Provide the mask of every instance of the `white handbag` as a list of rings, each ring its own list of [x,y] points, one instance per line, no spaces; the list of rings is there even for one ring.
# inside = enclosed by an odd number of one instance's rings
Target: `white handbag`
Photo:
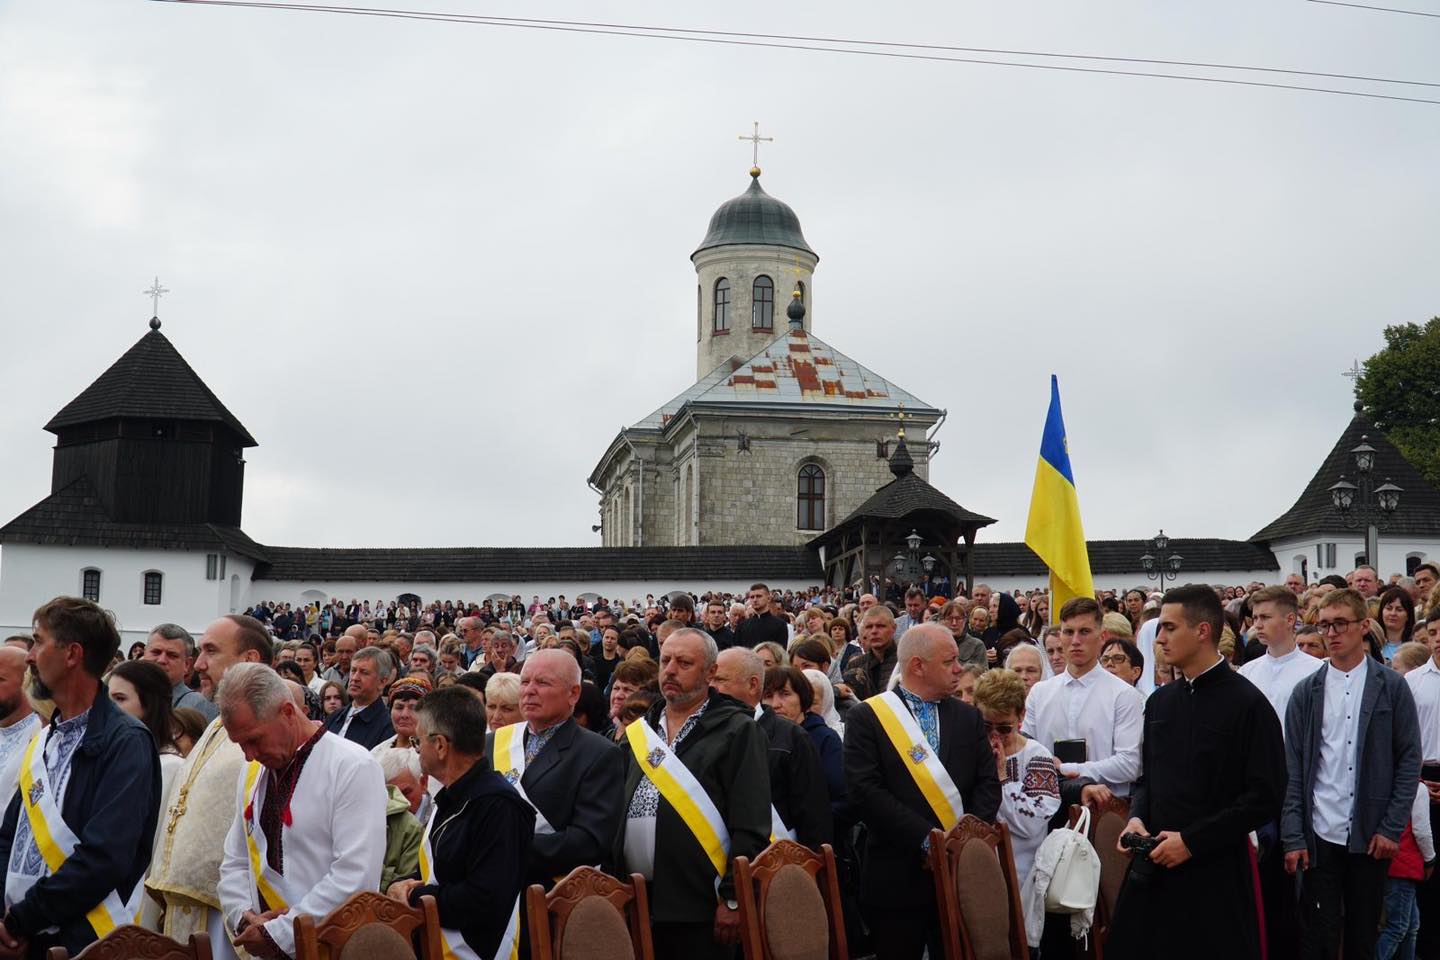
[[[1083,913],[1095,909],[1098,895],[1101,867],[1098,855],[1087,837],[1090,820],[1090,809],[1082,806],[1080,815],[1073,828],[1063,828],[1050,832],[1041,846],[1059,846],[1059,857],[1045,893],[1046,912],[1064,914]]]

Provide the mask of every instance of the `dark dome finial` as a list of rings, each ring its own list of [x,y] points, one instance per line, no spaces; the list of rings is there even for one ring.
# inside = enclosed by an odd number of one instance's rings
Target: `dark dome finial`
[[[1353,407],[1354,411],[1358,414],[1363,413],[1363,403],[1358,399],[1354,402]]]
[[[793,292],[792,299],[786,311],[792,331],[803,330],[803,323],[806,312],[801,293],[798,289]]]
[[[905,442],[903,430],[897,438],[895,448],[889,460],[889,467],[893,475],[898,478],[913,472],[914,462]]]
[[[149,321],[149,328],[153,331],[159,331],[161,327],[161,322],[158,318],[158,316],[153,316]]]

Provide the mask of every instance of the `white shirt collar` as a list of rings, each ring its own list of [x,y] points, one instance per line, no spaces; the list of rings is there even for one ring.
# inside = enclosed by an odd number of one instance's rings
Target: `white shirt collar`
[[[1066,679],[1066,683],[1077,683],[1087,687],[1092,685],[1098,678],[1098,674],[1109,673],[1097,662],[1088,672],[1081,676],[1076,676],[1067,668],[1063,675]]]
[[[1340,670],[1332,661],[1326,660],[1332,674],[1339,678],[1347,678],[1364,679],[1368,666],[1368,662],[1371,657],[1367,654],[1362,657],[1357,665],[1348,672]]]

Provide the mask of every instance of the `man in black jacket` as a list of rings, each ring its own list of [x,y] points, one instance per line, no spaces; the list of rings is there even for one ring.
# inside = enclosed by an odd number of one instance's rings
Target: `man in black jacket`
[[[852,658],[843,673],[843,678],[857,698],[862,700],[883,692],[888,688],[891,675],[897,667],[895,636],[896,626],[894,616],[888,608],[881,605],[873,605],[862,617],[860,625],[861,645],[866,653],[856,658]]]
[[[467,947],[480,957],[509,957],[514,935],[518,935],[519,896],[524,888],[524,869],[535,826],[534,809],[486,762],[485,751],[486,718],[483,700],[459,686],[437,689],[422,700],[418,709],[419,755],[423,771],[443,784],[422,845],[422,875],[392,883],[387,895],[413,906],[426,894],[436,898],[440,924],[451,953],[458,946]]]
[[[21,789],[12,797],[0,828],[0,848],[7,861],[6,901],[11,904],[0,928],[0,958],[41,957],[53,946],[62,946],[73,955],[117,926],[131,921],[127,906],[149,866],[161,788],[160,766],[153,739],[145,726],[116,707],[101,687],[100,679],[121,645],[112,616],[90,601],[61,596],[34,612],[34,644],[27,657],[34,672],[32,691],[37,698],[54,700],[55,711],[49,728],[30,742],[33,755],[22,758]],[[64,861],[52,870],[43,854],[31,821],[39,819],[49,825],[45,845],[57,847]]]
[[[708,602],[705,607],[703,625],[705,630],[715,641],[718,649],[722,651],[736,645],[738,641],[735,633],[727,624],[727,606],[722,600],[714,599]]]
[[[624,745],[626,817],[616,842],[615,859],[627,873],[639,873],[648,880],[656,956],[702,960],[732,957],[740,932],[731,863],[736,856],[756,857],[767,845],[771,826],[766,742],[749,709],[732,698],[711,689],[718,653],[712,637],[699,630],[684,627],[667,637],[662,648],[660,682],[663,699],[627,729]],[[701,815],[688,821],[652,778],[681,784],[688,804]]]
[[[828,793],[817,751],[808,733],[796,724],[775,714],[774,710],[760,704],[764,683],[764,665],[757,652],[741,647],[720,651],[712,687],[749,707],[767,739],[772,812],[772,822],[776,815],[782,823],[772,825],[772,835],[779,840],[782,828],[794,834],[794,839],[818,852],[821,845],[833,841],[833,826]]]
[[[855,814],[867,824],[866,866],[861,879],[861,899],[879,960],[919,960],[928,943],[931,957],[940,957],[937,910],[932,877],[925,867],[931,828],[950,829],[961,812],[993,822],[1000,804],[1000,788],[995,761],[980,712],[954,697],[962,671],[954,638],[946,628],[932,623],[911,627],[896,647],[902,681],[894,692],[877,695],[852,709],[846,724],[843,763]],[[937,760],[961,810],[952,810],[943,821],[917,785],[912,766]],[[905,748],[889,739],[876,710],[904,711],[924,735],[924,741]]]
[[[516,786],[537,812],[536,829],[527,860],[525,882],[550,886],[577,866],[606,863],[623,815],[623,758],[615,743],[579,726],[572,717],[581,689],[581,671],[575,657],[561,649],[537,650],[526,660],[521,673],[520,710],[525,719],[506,732],[488,735],[486,749],[494,769]],[[498,739],[507,749],[501,754],[494,748]],[[521,743],[510,749],[516,736]]]
[[[348,707],[334,712],[325,722],[325,729],[370,750],[395,736],[389,709],[381,694],[394,677],[395,670],[389,653],[377,647],[366,647],[353,655],[349,672],[348,691],[351,701]]]
[[[783,648],[788,647],[789,631],[785,620],[773,613],[774,603],[771,591],[764,583],[758,583],[751,586],[747,595],[752,614],[741,623],[737,631],[738,645],[753,648],[763,642],[776,642]]]

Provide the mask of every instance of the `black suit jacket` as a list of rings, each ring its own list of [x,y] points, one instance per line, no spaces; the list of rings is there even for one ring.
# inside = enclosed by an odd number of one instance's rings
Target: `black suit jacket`
[[[525,884],[542,883],[548,888],[555,880],[581,865],[597,866],[607,864],[624,814],[623,759],[617,744],[579,726],[572,717],[563,723],[521,776],[521,784],[532,805],[542,813],[555,832],[534,834],[525,865]],[[493,733],[487,735],[487,755],[493,758]]]
[[[767,737],[772,804],[786,825],[795,832],[797,841],[818,852],[822,844],[833,842],[833,823],[828,792],[818,753],[808,732],[796,724],[775,714],[769,707],[763,707],[758,724]]]
[[[396,736],[391,722],[389,708],[382,697],[375,701],[356,715],[345,735],[345,739],[356,743],[369,750]],[[326,719],[324,726],[326,730],[339,735],[349,713],[349,706],[337,711]]]
[[[854,814],[867,825],[867,864],[861,882],[861,897],[865,903],[902,906],[911,909],[934,904],[933,880],[923,866],[922,845],[931,829],[941,826],[900,756],[884,732],[868,701],[852,709],[845,725],[844,766]],[[979,711],[957,699],[947,698],[939,703],[940,760],[961,794],[966,813],[993,823],[999,809],[1000,788],[995,761]]]

